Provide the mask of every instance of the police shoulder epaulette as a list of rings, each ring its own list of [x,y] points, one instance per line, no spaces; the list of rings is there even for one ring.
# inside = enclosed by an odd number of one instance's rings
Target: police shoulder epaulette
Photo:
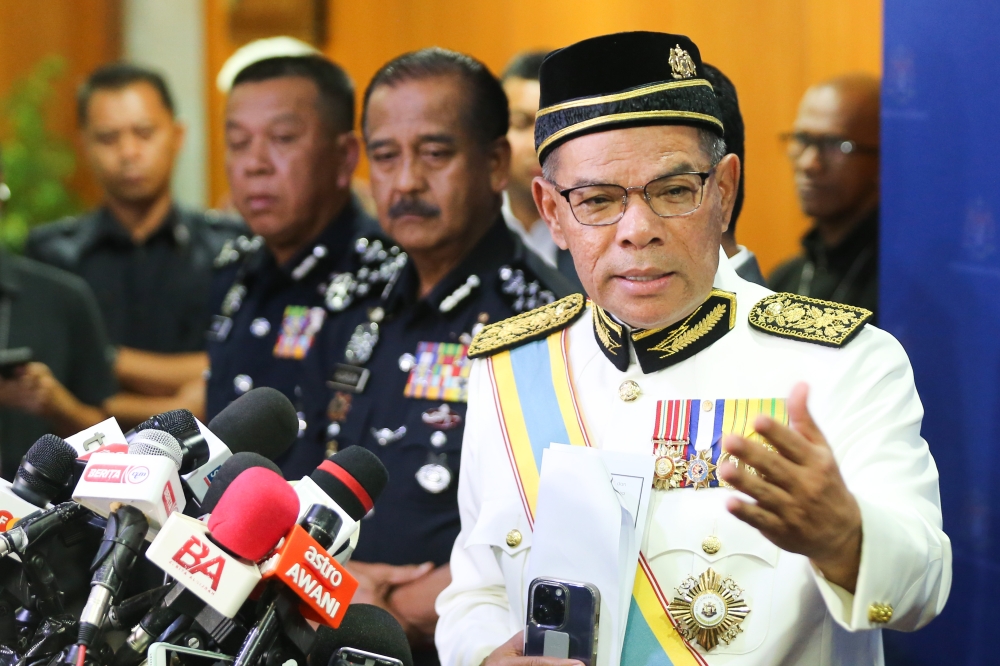
[[[841,347],[847,344],[865,325],[873,316],[872,312],[864,308],[806,297],[790,293],[776,293],[762,299],[753,306],[749,315],[749,322],[752,327],[775,336],[811,342],[832,347]]]
[[[540,339],[571,324],[584,311],[585,297],[578,293],[563,298],[535,309],[486,326],[471,342],[468,352],[468,358],[486,357],[531,341]]]

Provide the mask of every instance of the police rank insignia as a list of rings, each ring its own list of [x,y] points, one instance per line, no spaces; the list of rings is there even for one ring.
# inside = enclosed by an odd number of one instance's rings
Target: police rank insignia
[[[717,466],[727,460],[738,466],[741,462],[722,450],[721,440],[724,434],[732,433],[760,443],[766,447],[771,448],[753,428],[753,423],[757,415],[764,414],[785,425],[788,421],[784,399],[732,399],[704,400],[700,399],[680,400],[658,400],[652,438],[654,462],[654,489],[665,490],[684,488],[700,489],[728,485],[716,475]],[[750,466],[744,466],[749,473],[757,473]]]
[[[786,293],[777,293],[766,297],[754,305],[749,314],[749,323],[752,327],[775,336],[813,342],[824,346],[841,347],[849,342],[873,316],[872,312],[863,308]]]
[[[676,595],[669,605],[668,610],[682,636],[689,641],[695,641],[708,652],[714,649],[720,640],[728,644],[742,632],[741,624],[750,612],[750,608],[742,598],[743,591],[729,576],[724,579],[710,567],[697,578],[689,575],[675,590]]]
[[[320,330],[325,320],[326,312],[323,308],[290,305],[285,309],[281,325],[281,331],[273,349],[273,357],[299,360],[304,359],[312,345],[314,337]]]
[[[416,363],[411,370],[404,391],[404,397],[452,402],[467,402],[468,392],[468,379],[471,367],[467,357],[467,348],[465,344],[453,343],[419,342],[416,354]]]
[[[473,340],[469,348],[469,358],[473,359],[491,355],[530,341],[540,339],[570,324],[584,311],[585,297],[581,294],[572,294],[564,298],[535,309],[486,326]]]
[[[672,77],[675,79],[685,79],[695,77],[697,73],[695,64],[688,52],[681,48],[679,44],[674,48],[670,49],[668,61],[672,71]]]

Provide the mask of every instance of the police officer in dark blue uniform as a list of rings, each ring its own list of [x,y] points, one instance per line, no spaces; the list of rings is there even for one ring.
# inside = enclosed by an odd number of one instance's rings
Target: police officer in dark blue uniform
[[[387,606],[408,630],[416,663],[437,663],[432,637],[436,620],[433,604],[438,592],[450,581],[449,556],[460,527],[456,495],[468,380],[467,346],[481,327],[569,294],[572,286],[553,268],[527,250],[501,217],[501,194],[506,184],[510,157],[507,99],[498,81],[481,63],[467,56],[439,49],[428,49],[396,58],[378,72],[366,91],[363,130],[371,168],[372,190],[382,228],[405,250],[405,261],[389,261],[383,271],[390,279],[385,289],[346,316],[354,325],[337,327],[323,350],[336,363],[328,376],[331,393],[325,408],[330,446],[363,446],[378,455],[389,470],[389,482],[364,524],[349,566],[362,583],[355,600]]]
[[[361,150],[353,130],[354,95],[352,82],[340,68],[320,55],[270,57],[248,65],[234,78],[226,113],[227,171],[233,202],[256,236],[243,237],[226,246],[218,256],[213,291],[214,316],[209,332],[210,377],[207,388],[207,418],[211,418],[237,397],[254,387],[269,386],[282,391],[302,412],[299,444],[278,461],[288,478],[298,478],[312,471],[325,454],[316,436],[307,437],[312,426],[301,408],[306,393],[326,390],[322,380],[313,389],[303,383],[303,367],[314,362],[316,341],[321,332],[330,332],[338,318],[359,294],[342,290],[341,272],[355,274],[366,264],[385,260],[367,235],[378,227],[362,210],[351,194],[350,183]]]

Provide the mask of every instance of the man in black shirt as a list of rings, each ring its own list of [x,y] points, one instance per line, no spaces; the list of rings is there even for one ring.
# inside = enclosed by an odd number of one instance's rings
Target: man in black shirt
[[[201,412],[202,374],[207,366],[204,332],[209,322],[209,288],[213,261],[225,242],[245,229],[238,220],[184,210],[174,203],[170,189],[171,173],[183,140],[184,128],[175,118],[171,97],[160,75],[132,65],[114,64],[96,70],[78,92],[78,119],[89,164],[104,189],[104,205],[89,214],[37,228],[29,237],[27,255],[79,275],[93,288],[111,340],[118,350],[115,369],[125,392],[110,403],[112,413],[128,426],[166,409],[184,407]]]
[[[326,414],[329,443],[335,447],[362,446],[379,456],[389,471],[389,481],[373,513],[364,520],[358,545],[348,566],[362,582],[356,600],[388,607],[408,631],[417,664],[436,664],[434,599],[450,580],[449,557],[460,526],[456,496],[465,416],[469,362],[465,354],[473,336],[485,325],[551,302],[573,291],[565,277],[525,248],[519,237],[507,228],[501,213],[502,194],[507,184],[511,151],[506,135],[508,123],[507,99],[499,82],[481,63],[465,55],[439,49],[428,49],[399,57],[381,68],[366,91],[362,129],[370,164],[371,187],[381,226],[407,254],[405,266],[392,261],[385,269],[394,276],[379,296],[345,315],[351,326],[339,326],[323,348],[333,360],[328,401],[314,410]]]
[[[793,160],[797,192],[803,212],[813,220],[813,227],[803,239],[803,254],[777,267],[769,277],[768,286],[773,289],[863,307],[877,314],[878,294],[879,109],[879,80],[868,75],[848,75],[811,87],[803,97],[793,131],[787,137],[789,157]]]
[[[0,350],[31,348],[33,361],[14,369],[10,378],[0,377],[0,476],[10,480],[25,452],[40,436],[49,432],[67,436],[107,418],[101,406],[116,391],[115,383],[107,353],[109,347],[94,297],[84,281],[64,271],[0,250]],[[3,184],[2,164],[0,164],[0,192],[9,192]],[[3,198],[0,198],[0,220],[3,212]]]

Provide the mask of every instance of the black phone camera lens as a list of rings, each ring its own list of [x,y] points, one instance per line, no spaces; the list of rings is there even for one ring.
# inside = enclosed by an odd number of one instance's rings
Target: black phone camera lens
[[[532,615],[533,620],[538,626],[557,627],[562,626],[565,621],[567,592],[562,586],[551,584],[540,584],[534,588],[534,599]]]

